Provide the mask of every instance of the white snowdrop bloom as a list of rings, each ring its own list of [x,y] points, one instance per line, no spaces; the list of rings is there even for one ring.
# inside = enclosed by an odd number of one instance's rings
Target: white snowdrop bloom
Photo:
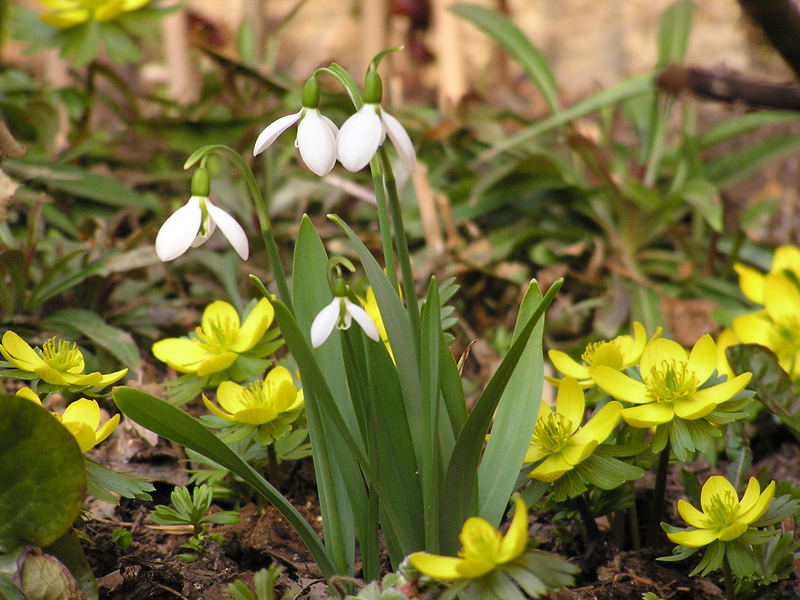
[[[295,145],[299,150],[302,161],[311,171],[320,176],[328,175],[336,161],[336,140],[339,130],[332,121],[319,112],[319,83],[313,75],[305,84],[303,92],[303,107],[296,113],[284,116],[269,124],[259,135],[254,145],[253,156],[258,155],[271,145],[281,134],[294,124],[298,123]]]
[[[376,325],[364,309],[344,296],[337,296],[317,314],[312,323],[310,332],[312,345],[315,349],[320,346],[328,339],[334,328],[343,329],[348,329],[354,320],[358,323],[366,335],[378,343],[380,338]]]
[[[413,170],[415,162],[415,152],[412,141],[400,122],[377,103],[365,103],[359,110],[345,121],[337,138],[337,155],[339,160],[345,168],[352,172],[357,172],[365,167],[388,136],[402,160],[409,170]]]
[[[224,210],[212,204],[208,197],[192,195],[186,204],[177,210],[163,223],[156,237],[156,252],[160,260],[165,262],[173,260],[183,254],[191,247],[196,247],[204,243],[214,231],[217,226],[243,261],[248,259],[249,249],[246,233],[236,220]]]

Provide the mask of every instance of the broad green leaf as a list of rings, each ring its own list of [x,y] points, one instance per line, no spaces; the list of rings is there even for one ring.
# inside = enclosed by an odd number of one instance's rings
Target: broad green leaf
[[[112,61],[119,64],[134,62],[140,60],[141,54],[137,45],[130,36],[117,22],[113,21],[101,24],[100,32],[100,36],[107,52]]]
[[[664,12],[661,18],[658,39],[658,65],[662,67],[671,64],[682,62],[685,55],[693,17],[694,5],[690,0],[678,0],[669,6]]]
[[[800,399],[794,394],[792,381],[786,373],[780,366],[774,354],[765,347],[755,344],[742,344],[726,348],[726,356],[733,371],[737,374],[752,372],[753,376],[748,388],[756,392],[756,397],[767,409],[778,417],[792,432],[800,440]]]
[[[498,526],[515,485],[535,424],[540,403],[543,380],[543,362],[542,339],[544,323],[543,317],[536,326],[500,399],[495,416],[490,439],[478,470],[478,481],[480,516],[494,526]],[[529,285],[518,312],[513,341],[517,339],[525,325],[541,301],[542,295],[537,283],[534,279]]]
[[[48,316],[44,321],[47,327],[52,324],[66,326],[74,328],[101,347],[107,350],[129,369],[129,375],[134,378],[138,378],[143,363],[137,346],[131,335],[127,332],[107,324],[104,319],[94,312],[78,308],[70,308],[59,311]]]
[[[16,396],[0,396],[0,511],[0,552],[9,552],[23,544],[46,546],[59,538],[70,528],[80,512],[86,492],[86,474],[82,455],[73,435],[47,411],[29,400]]]
[[[457,549],[457,541],[459,529],[468,516],[470,503],[477,483],[477,471],[485,436],[498,403],[525,349],[536,325],[554,298],[563,281],[559,279],[550,288],[512,345],[477,401],[458,436],[454,450],[447,466],[441,489],[442,500],[451,509],[440,517],[440,543],[445,554],[454,554]]]
[[[639,478],[645,473],[641,468],[611,457],[594,454],[579,464],[574,468],[582,477],[593,485],[601,489],[608,490],[615,489],[627,481],[631,481]]]
[[[85,555],[77,534],[74,529],[70,529],[57,540],[43,549],[45,553],[55,556],[60,562],[66,566],[76,581],[86,600],[98,600],[99,596],[97,584],[91,567]],[[0,592],[0,598],[2,598],[2,592]]]
[[[721,189],[728,187],[740,181],[760,169],[763,165],[793,153],[800,149],[800,135],[794,134],[773,137],[758,143],[748,145],[738,150],[726,153],[706,164],[706,176]]]
[[[527,75],[540,91],[551,113],[555,113],[559,111],[558,91],[555,78],[544,56],[517,27],[513,22],[498,12],[479,5],[469,4],[456,4],[449,7],[452,12],[467,20],[480,29],[503,47],[514,60],[519,63]]]
[[[176,443],[189,448],[220,464],[241,478],[275,507],[294,529],[307,547],[325,576],[329,577],[337,573],[334,565],[324,546],[314,530],[293,505],[247,463],[198,421],[186,413],[155,397],[142,391],[127,387],[117,387],[112,391],[114,402],[123,413],[141,425]]]
[[[626,99],[651,92],[653,88],[653,73],[645,73],[606,88],[568,108],[541,120],[506,138],[501,142],[488,149],[477,158],[473,167],[487,162],[499,154],[525,146],[535,137],[558,128],[574,120],[588,115],[608,106],[616,104]]]

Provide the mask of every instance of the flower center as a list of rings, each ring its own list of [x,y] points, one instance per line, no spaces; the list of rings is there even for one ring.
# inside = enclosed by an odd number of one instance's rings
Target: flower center
[[[737,498],[728,491],[723,494],[719,494],[712,497],[710,501],[710,505],[704,509],[704,511],[711,524],[716,527],[723,528],[731,524],[735,519],[736,513],[739,503]]]
[[[686,362],[677,362],[673,360],[663,360],[660,364],[652,367],[650,374],[643,374],[646,382],[648,396],[654,401],[674,401],[687,397],[698,388],[699,382],[695,376],[694,372],[689,370]]]
[[[44,343],[41,350],[37,349],[38,353],[46,364],[50,367],[61,372],[69,371],[76,368],[82,371],[83,365],[83,357],[76,343],[63,340],[53,337]]]
[[[263,391],[264,385],[264,381],[256,381],[241,389],[243,390],[240,393],[240,399],[243,405],[249,408],[254,408],[264,404],[264,396]]]
[[[229,318],[218,318],[209,321],[209,328],[197,327],[195,332],[200,341],[212,351],[219,352],[227,351],[228,347],[232,344],[238,331],[238,327],[234,320]]]
[[[621,350],[615,340],[610,341],[601,341],[588,344],[581,358],[586,365],[593,366],[604,365],[620,371],[623,366],[623,358]]]
[[[572,435],[573,429],[573,423],[561,414],[555,413],[551,413],[543,417],[540,417],[537,421],[535,429],[533,434],[532,443],[538,446],[548,453],[555,453],[561,450]]]

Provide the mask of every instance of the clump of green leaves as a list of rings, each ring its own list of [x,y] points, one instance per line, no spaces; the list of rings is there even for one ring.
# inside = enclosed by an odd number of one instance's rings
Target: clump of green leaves
[[[166,525],[192,525],[193,533],[186,544],[180,545],[191,552],[177,556],[188,562],[196,559],[209,542],[222,543],[222,537],[218,534],[207,534],[207,524],[231,524],[239,522],[238,511],[224,511],[208,514],[209,509],[213,500],[213,489],[206,484],[194,487],[191,495],[187,487],[177,487],[172,491],[170,499],[173,507],[165,505],[156,505],[151,520],[157,524]]]
[[[285,600],[291,597],[295,597],[296,590],[289,589],[281,596],[277,596],[275,590],[275,585],[283,569],[279,566],[273,563],[267,567],[256,572],[253,578],[253,592],[240,578],[227,586],[224,592],[227,598],[234,600],[274,600],[278,598]]]

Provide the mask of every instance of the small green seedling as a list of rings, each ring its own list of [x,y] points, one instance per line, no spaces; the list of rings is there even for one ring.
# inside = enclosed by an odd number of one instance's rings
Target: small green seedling
[[[219,524],[231,524],[239,522],[238,511],[222,511],[211,514],[207,514],[213,500],[213,489],[206,484],[194,487],[191,496],[187,487],[176,487],[171,494],[171,502],[174,508],[164,505],[157,505],[150,520],[161,525],[192,525],[193,533],[186,544],[180,545],[191,553],[178,555],[179,558],[188,562],[196,560],[209,541],[222,544],[222,536],[215,534],[207,535],[206,530],[208,523]]]
[[[276,596],[275,589],[275,585],[283,569],[279,566],[273,563],[267,567],[256,572],[253,578],[253,584],[254,592],[242,581],[239,578],[227,586],[224,592],[226,597],[232,600],[277,600],[275,599],[285,600],[296,595],[297,589],[289,589],[280,597]]]

